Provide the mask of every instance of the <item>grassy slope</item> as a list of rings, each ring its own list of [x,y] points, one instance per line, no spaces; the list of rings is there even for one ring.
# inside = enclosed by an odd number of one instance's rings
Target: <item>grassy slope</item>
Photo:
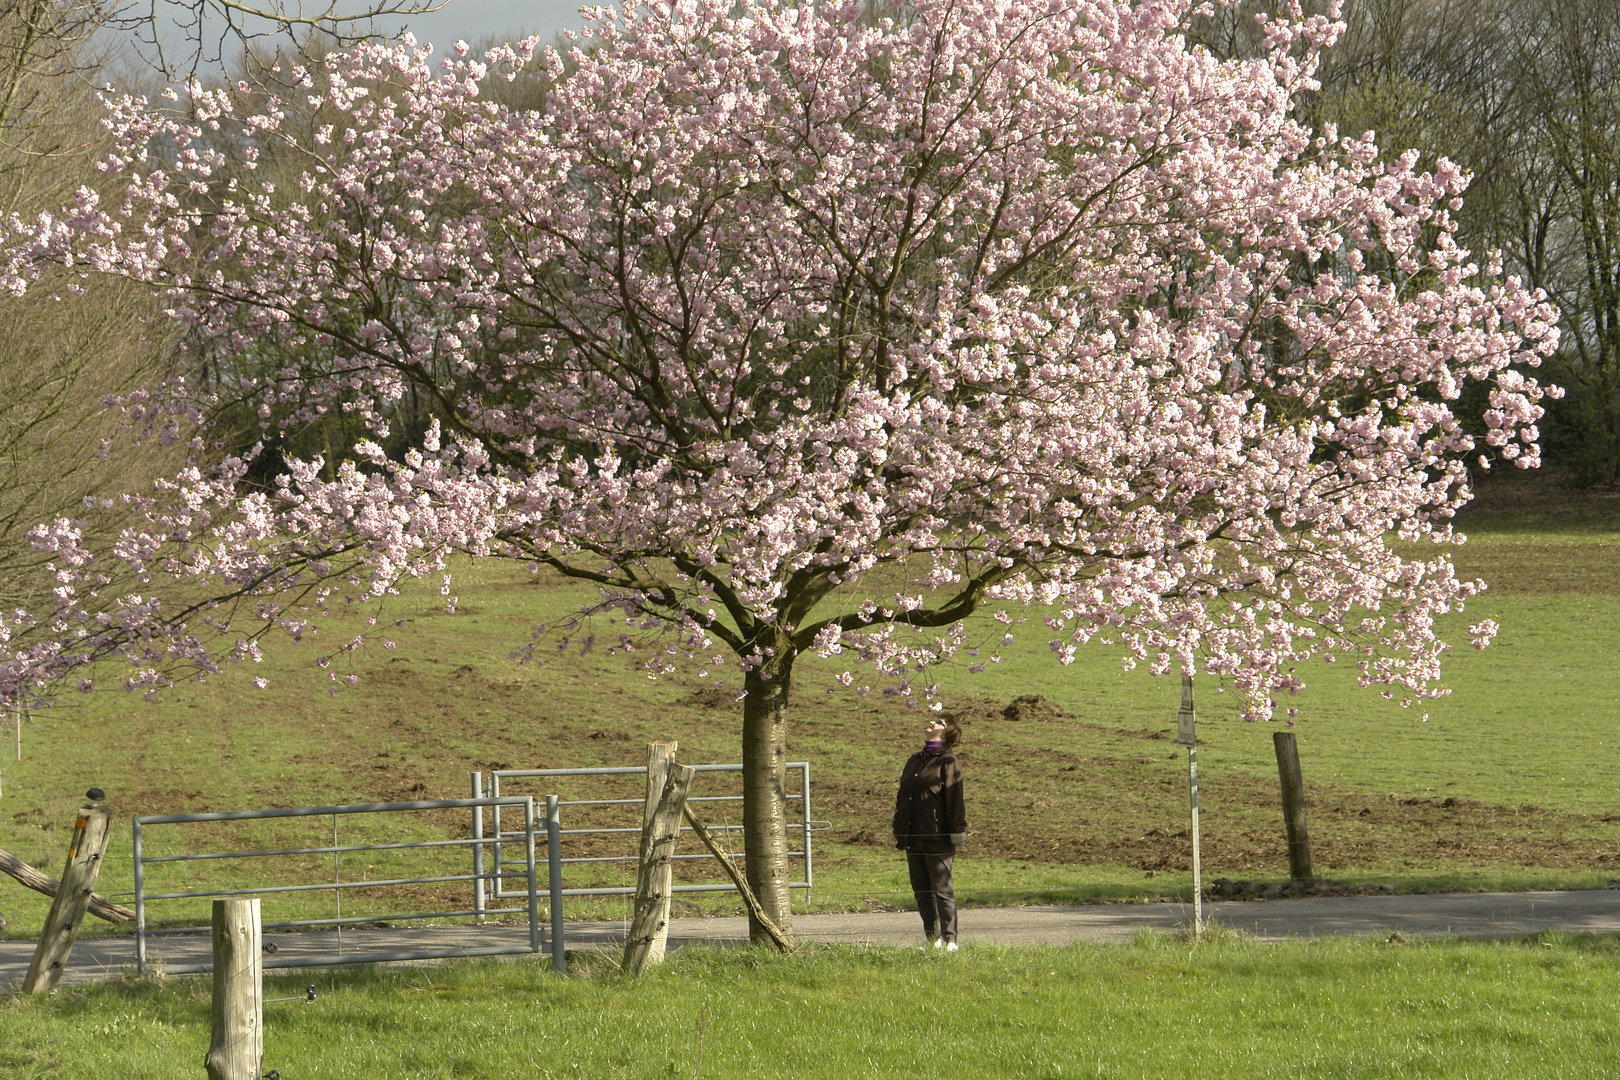
[[[735,761],[738,712],[696,679],[650,680],[623,656],[564,654],[541,666],[508,659],[536,621],[552,621],[579,602],[577,587],[491,565],[458,574],[461,613],[444,617],[428,590],[392,602],[383,619],[406,618],[395,650],[369,649],[329,674],[313,668],[311,647],[272,649],[269,691],[246,689],[246,673],[179,689],[152,706],[115,693],[73,698],[24,729],[25,760],[6,760],[0,846],[54,870],[79,793],[96,783],[122,815],[464,795],[470,769],[636,764],[648,739],[679,738],[686,761]],[[1504,631],[1490,650],[1456,652],[1446,672],[1455,694],[1427,705],[1428,723],[1323,665],[1311,672],[1298,723],[1318,871],[1343,880],[1392,882],[1402,887],[1602,885],[1619,875],[1613,782],[1616,688],[1610,676],[1620,622],[1620,518],[1601,508],[1550,520],[1539,504],[1531,516],[1508,501],[1475,517],[1460,566],[1493,582],[1465,618],[1496,617]],[[957,667],[941,671],[947,703],[970,721],[964,750],[975,844],[958,866],[958,890],[970,904],[1134,896],[1186,890],[1185,761],[1165,738],[1180,691],[1172,682],[1119,671],[1117,654],[1093,647],[1066,669],[1052,663],[1037,619],[1030,621],[1007,661],[976,677]],[[818,840],[816,907],[904,903],[903,870],[883,839],[894,773],[915,740],[919,717],[898,702],[823,693],[838,668],[807,659],[797,671],[790,756],[813,761],[817,815],[832,825]],[[1201,771],[1207,877],[1286,876],[1269,726],[1241,723],[1219,695],[1200,690]],[[35,932],[45,904],[0,878],[0,904],[15,935]],[[998,718],[1001,705],[1023,693],[1040,693],[1068,713],[1063,720],[1012,723]],[[247,825],[214,833],[210,845],[283,845],[294,834]],[[117,829],[102,891],[129,890],[128,828]],[[414,826],[414,835],[454,835],[462,821],[440,817]],[[344,639],[357,624],[335,619],[320,638]],[[623,904],[612,900],[570,913],[620,914]],[[327,688],[351,672],[361,681],[332,698]],[[728,898],[697,899],[703,910],[729,909]],[[168,851],[195,843],[171,831]],[[300,870],[325,873],[317,859]]]

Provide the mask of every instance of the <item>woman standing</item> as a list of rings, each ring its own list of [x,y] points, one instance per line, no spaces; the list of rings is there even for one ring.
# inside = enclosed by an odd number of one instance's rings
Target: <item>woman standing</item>
[[[957,916],[952,883],[952,864],[956,847],[966,841],[966,826],[960,767],[952,750],[962,734],[955,719],[932,717],[926,726],[924,748],[907,760],[899,785],[893,825],[896,847],[907,852],[909,876],[927,936],[936,948],[957,951]]]

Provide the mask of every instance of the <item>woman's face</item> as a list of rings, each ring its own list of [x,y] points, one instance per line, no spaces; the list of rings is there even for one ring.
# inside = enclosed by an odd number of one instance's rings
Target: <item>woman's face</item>
[[[944,720],[936,716],[928,719],[925,731],[925,741],[941,741],[945,738],[946,724]]]

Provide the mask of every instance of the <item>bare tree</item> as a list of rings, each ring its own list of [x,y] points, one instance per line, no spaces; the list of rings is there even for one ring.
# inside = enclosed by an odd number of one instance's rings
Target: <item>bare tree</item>
[[[1521,36],[1527,118],[1533,126],[1541,174],[1541,199],[1523,215],[1524,259],[1531,280],[1549,293],[1562,309],[1564,335],[1557,374],[1570,396],[1554,419],[1560,448],[1586,479],[1615,484],[1620,477],[1620,10],[1607,0],[1543,0],[1526,11]]]
[[[0,605],[21,604],[54,584],[27,536],[35,524],[64,517],[80,520],[87,531],[115,533],[128,518],[121,502],[85,506],[86,495],[129,489],[174,466],[171,456],[152,444],[107,452],[121,421],[103,403],[165,376],[171,327],[157,317],[162,305],[150,288],[58,268],[27,296],[0,298]],[[61,206],[81,184],[95,182],[94,160],[101,149],[101,110],[90,85],[102,65],[91,38],[106,14],[92,7],[35,0],[0,5],[0,210],[28,217],[44,207]]]

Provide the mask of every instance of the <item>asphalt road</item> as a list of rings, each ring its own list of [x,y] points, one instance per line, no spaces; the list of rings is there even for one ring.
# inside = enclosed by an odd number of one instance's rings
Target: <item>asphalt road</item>
[[[1207,906],[1211,921],[1259,940],[1402,934],[1412,938],[1453,936],[1467,938],[1511,937],[1553,930],[1579,933],[1620,934],[1620,890],[1406,895],[1219,902]],[[1172,932],[1192,925],[1191,905],[1159,903],[964,909],[959,915],[961,941],[1019,945],[1060,945],[1074,942],[1127,943],[1138,931]],[[271,933],[264,938],[277,946],[266,966],[296,966],[299,957],[414,951],[463,952],[526,944],[528,927],[485,925],[345,930],[340,937],[334,932]],[[812,914],[795,916],[794,931],[807,941],[896,947],[922,944],[920,921],[914,912]],[[85,938],[76,945],[63,979],[68,984],[134,971],[133,935]],[[746,920],[740,918],[672,919],[669,947],[740,944],[746,941]],[[211,948],[208,936],[199,934],[150,938],[149,955],[169,968],[208,962]],[[624,940],[625,922],[570,922],[565,929],[567,950],[613,948]],[[20,987],[36,944],[28,941],[0,941],[0,992]]]

